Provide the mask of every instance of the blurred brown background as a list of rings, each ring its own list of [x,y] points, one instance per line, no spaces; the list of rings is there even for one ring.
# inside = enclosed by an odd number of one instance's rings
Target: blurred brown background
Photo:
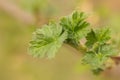
[[[113,37],[116,41],[113,42],[117,45],[118,50],[120,47],[120,0],[0,0],[0,80],[120,80],[120,75],[119,77],[120,72],[119,68],[120,69],[119,65],[114,67],[112,70],[109,70],[105,72],[99,76],[94,76],[88,69],[81,67],[80,62],[80,56],[78,52],[74,49],[68,46],[69,45],[64,45],[58,52],[55,58],[51,60],[34,58],[32,56],[28,55],[28,44],[31,39],[32,33],[35,29],[40,27],[42,25],[48,23],[49,20],[53,20],[58,21],[58,19],[64,16],[69,14],[75,10],[83,11],[87,13],[89,15],[88,20],[91,24],[91,27],[103,27],[107,26],[111,28],[113,32]]]

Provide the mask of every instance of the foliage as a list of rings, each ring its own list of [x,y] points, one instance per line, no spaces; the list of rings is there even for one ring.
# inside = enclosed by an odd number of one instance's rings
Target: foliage
[[[87,33],[88,31],[87,26],[88,28],[89,24],[86,20],[85,22],[86,16],[83,12],[80,13],[76,11],[77,12],[75,12],[72,14],[68,16],[62,18],[60,24],[62,25],[63,29],[64,30],[68,32],[68,37],[66,41],[66,42],[75,46],[78,46],[79,44],[79,40],[84,37]]]
[[[47,58],[52,58],[56,55],[55,54],[59,48],[60,48],[63,43],[63,42],[67,37],[67,32],[63,31],[65,32],[62,32],[62,27],[61,27],[58,25],[54,23],[49,23],[49,25],[44,25],[42,29],[37,29],[36,32],[34,32],[33,40],[30,42],[30,52],[33,56],[38,57],[44,57],[45,55],[49,57]]]
[[[82,11],[81,13],[76,11],[71,14],[71,15],[64,17],[60,20],[60,23],[51,23],[42,27],[42,29],[38,29],[34,32],[33,36],[33,40],[30,42],[30,46],[29,51],[30,49],[30,54],[31,54],[36,57],[43,57],[47,56],[49,58],[53,58],[60,47],[62,46],[63,42],[68,44],[77,49],[78,51],[77,47],[83,49],[83,46],[86,48],[83,53],[84,55],[82,59],[82,63],[90,66],[92,71],[96,74],[100,73],[102,71],[107,68],[105,65],[107,60],[113,56],[117,54],[116,53],[110,42],[111,37],[110,36],[110,31],[108,28],[104,28],[95,30],[91,29],[92,30],[88,30],[89,23],[85,20],[86,18],[85,14]],[[83,38],[87,39],[86,40],[86,43],[81,46],[80,44],[80,40]]]
[[[95,43],[102,44],[103,44],[110,39],[110,30],[108,29],[103,29],[94,31],[92,28],[91,32],[88,33],[86,37],[87,40],[86,45],[88,47],[93,47]]]
[[[110,40],[110,30],[107,28],[103,28],[105,29],[102,29],[94,31],[93,29],[87,34],[86,38],[87,42],[86,40],[87,52],[85,54],[84,58],[82,60],[84,64],[89,64],[92,68],[93,72],[98,73],[101,71],[103,71],[105,68],[105,64],[107,60],[108,60],[110,56],[115,56],[116,54],[115,50],[113,50],[112,45],[107,42]]]

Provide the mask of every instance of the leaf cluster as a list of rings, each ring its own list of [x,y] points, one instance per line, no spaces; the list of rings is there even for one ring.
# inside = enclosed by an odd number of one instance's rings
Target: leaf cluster
[[[90,66],[92,71],[96,74],[97,74],[105,69],[107,69],[106,68],[105,64],[108,59],[112,56],[116,55],[116,53],[110,42],[111,37],[110,36],[110,31],[108,28],[96,29],[97,30],[91,29],[90,31],[89,26],[90,25],[86,20],[87,17],[86,17],[85,13],[81,12],[74,11],[72,14],[65,17],[61,18],[59,23],[55,22],[51,22],[47,25],[44,25],[41,29],[37,29],[33,34],[33,38],[30,42],[30,46],[29,48],[30,54],[34,56],[35,57],[44,57],[53,58],[59,49],[62,45],[64,43],[66,43],[75,48],[79,51],[79,47],[81,49],[85,49],[83,52],[84,56],[83,54],[82,62],[83,64],[88,65]],[[80,40],[82,39],[85,38],[86,40],[85,44],[81,45]]]
[[[112,56],[115,56],[116,54],[116,53],[113,47],[109,42],[110,38],[111,40],[110,34],[110,30],[108,28],[104,28],[99,30],[94,31],[93,29],[87,34],[86,39],[87,40],[85,44],[87,46],[87,50],[82,60],[83,62],[83,64],[89,64],[91,67],[93,71],[98,73],[102,71],[106,68],[105,64],[108,59]]]

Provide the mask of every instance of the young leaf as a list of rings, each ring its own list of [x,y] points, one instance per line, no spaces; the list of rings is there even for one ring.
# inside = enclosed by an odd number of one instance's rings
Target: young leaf
[[[95,42],[97,42],[97,38],[95,33],[92,29],[91,32],[88,33],[86,37],[87,42],[86,43],[87,48],[88,47],[92,47]]]
[[[89,64],[91,66],[92,70],[94,70],[100,68],[102,69],[104,66],[105,61],[106,63],[107,58],[108,57],[103,54],[99,53],[97,54],[91,51],[92,52],[89,52],[85,53],[85,54],[82,60],[83,62],[83,64]]]
[[[112,56],[116,55],[116,53],[114,49],[113,48],[110,43],[108,45],[108,42],[110,38],[110,33],[109,29],[103,28],[105,29],[101,29],[94,31],[96,30],[92,30],[87,34],[86,39],[87,40],[86,44],[87,48],[88,48],[86,53],[85,53],[83,58],[82,60],[84,64],[88,64],[90,65],[92,70],[93,70],[93,72],[97,74],[98,73],[101,71],[103,71],[105,68],[105,64],[108,59]]]
[[[79,40],[84,37],[87,33],[88,32],[87,28],[89,25],[89,23],[85,21],[86,17],[86,16],[82,11],[81,13],[76,11],[72,13],[72,14],[61,19],[60,23],[64,30],[68,32],[68,38],[66,42],[71,44],[75,46],[78,46],[79,44]]]
[[[93,29],[87,34],[86,38],[87,42],[86,41],[86,46],[90,48],[96,43],[103,44],[107,42],[111,37],[110,36],[110,30],[108,28],[104,28],[99,30],[94,31]]]
[[[30,43],[30,48],[29,46],[30,54],[33,55],[35,57],[43,57],[47,56],[48,58],[52,58],[56,55],[55,54],[61,46],[66,38],[67,38],[67,32],[63,31],[65,32],[62,31],[62,27],[54,23],[50,23],[49,25],[45,25],[41,28],[43,29],[38,29],[34,32],[33,37],[33,39]]]

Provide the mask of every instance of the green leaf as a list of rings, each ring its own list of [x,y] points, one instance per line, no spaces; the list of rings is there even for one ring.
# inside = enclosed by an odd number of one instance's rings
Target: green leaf
[[[107,28],[101,28],[103,29],[93,30],[93,29],[87,34],[86,39],[87,40],[85,44],[86,44],[87,48],[88,48],[86,53],[85,53],[83,58],[82,60],[83,64],[87,64],[91,66],[91,68],[93,71],[93,73],[98,74],[106,68],[105,65],[105,64],[107,60],[108,59],[112,56],[116,55],[116,52],[110,43],[108,45],[108,41],[109,41],[111,37],[110,36],[110,30]]]
[[[87,48],[88,47],[92,47],[95,42],[97,42],[97,39],[96,34],[92,28],[91,32],[88,33],[86,37],[87,42],[86,43]]]
[[[86,41],[86,46],[90,48],[94,46],[95,43],[103,44],[111,38],[110,35],[110,30],[107,28],[102,28],[104,29],[100,29],[95,31],[93,29],[87,34],[86,38],[87,42]]]
[[[70,15],[62,18],[60,22],[60,23],[63,28],[63,30],[68,32],[68,38],[66,42],[76,46],[80,45],[79,44],[79,40],[84,37],[87,33],[88,31],[87,26],[88,28],[89,24],[85,19],[86,19],[86,15],[82,12],[81,13],[76,11],[74,12]]]
[[[116,56],[118,53],[116,49],[110,44],[102,44],[104,45],[100,45],[100,52],[106,56],[108,57],[112,56]]]
[[[96,69],[101,68],[103,67],[105,62],[107,58],[108,57],[106,57],[100,53],[97,54],[93,52],[89,52],[85,53],[85,54],[82,60],[83,62],[83,64],[89,64],[90,65],[92,69]]]
[[[35,57],[43,57],[47,56],[48,58],[52,58],[56,55],[55,54],[62,45],[64,41],[67,37],[67,32],[63,31],[65,32],[62,31],[62,27],[54,23],[50,23],[49,25],[45,25],[41,28],[43,29],[37,29],[33,34],[33,39],[30,43],[30,48],[29,46],[30,54],[33,55]]]

